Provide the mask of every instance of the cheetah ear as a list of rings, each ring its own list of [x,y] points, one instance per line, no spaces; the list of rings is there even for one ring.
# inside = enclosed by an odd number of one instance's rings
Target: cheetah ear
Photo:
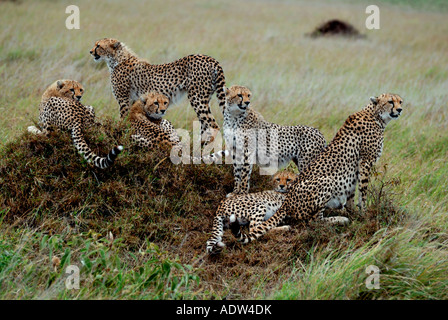
[[[58,79],[57,84],[58,89],[61,89],[64,85],[64,84],[60,79],[59,81]]]
[[[118,41],[116,42],[113,44],[112,43],[112,48],[115,49],[116,49],[122,44]]]
[[[147,95],[143,95],[141,96],[140,97],[140,101],[144,104],[146,104],[148,98]]]
[[[371,102],[376,105],[378,102],[378,98],[376,97],[370,97]]]

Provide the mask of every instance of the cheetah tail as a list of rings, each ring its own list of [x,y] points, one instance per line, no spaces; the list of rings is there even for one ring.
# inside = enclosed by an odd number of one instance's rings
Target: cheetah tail
[[[223,150],[216,152],[209,155],[202,156],[202,161],[207,164],[216,163],[220,163],[218,162],[222,160],[222,158],[225,158],[229,156],[229,151],[227,150]]]
[[[79,153],[81,153],[88,162],[92,162],[96,167],[103,169],[110,167],[114,162],[117,157],[121,152],[123,150],[123,146],[120,145],[115,147],[110,151],[106,157],[100,157],[95,154],[88,146],[82,134],[81,130],[77,129],[72,129],[72,136],[73,142]]]

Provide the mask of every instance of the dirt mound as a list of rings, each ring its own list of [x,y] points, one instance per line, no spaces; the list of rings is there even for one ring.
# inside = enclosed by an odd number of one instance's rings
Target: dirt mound
[[[350,24],[340,20],[334,19],[323,23],[317,27],[315,29],[309,36],[314,38],[317,37],[334,36],[338,36],[358,38],[363,38],[366,36],[361,34],[356,28]]]
[[[114,145],[122,144],[125,148],[112,167],[102,170],[88,164],[76,151],[68,133],[59,133],[49,139],[25,133],[0,151],[0,222],[4,228],[31,228],[48,235],[63,234],[65,242],[70,243],[75,235],[86,233],[104,237],[110,233],[116,238],[122,239],[121,253],[135,252],[148,243],[154,243],[170,256],[194,267],[201,279],[201,289],[205,297],[214,296],[230,298],[252,297],[254,288],[258,288],[260,278],[272,281],[272,288],[279,285],[291,273],[292,267],[299,260],[306,262],[310,251],[333,249],[339,251],[364,245],[381,228],[398,223],[402,216],[383,194],[369,208],[365,219],[357,215],[350,217],[352,223],[346,227],[329,226],[316,222],[307,227],[293,224],[291,232],[266,234],[258,241],[245,245],[239,244],[229,232],[225,233],[223,240],[227,245],[222,254],[217,256],[205,256],[205,244],[210,235],[214,215],[218,205],[233,188],[233,171],[231,165],[174,165],[167,156],[166,150],[142,150],[130,146],[128,128],[110,120],[104,122],[103,130],[86,132],[86,140],[93,151],[100,155],[106,154]],[[258,171],[255,167],[251,179],[251,192],[270,189],[270,176],[259,176]]]

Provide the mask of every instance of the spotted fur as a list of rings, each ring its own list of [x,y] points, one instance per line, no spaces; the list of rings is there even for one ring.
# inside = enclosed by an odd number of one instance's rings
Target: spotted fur
[[[305,223],[313,219],[325,219],[331,222],[347,223],[349,219],[342,217],[323,218],[323,211],[327,208],[345,208],[349,211],[354,211],[354,198],[356,186],[359,182],[359,194],[358,205],[362,213],[365,206],[369,177],[371,168],[380,157],[382,152],[385,127],[390,121],[399,117],[402,111],[402,98],[395,94],[383,94],[378,97],[371,98],[371,102],[362,110],[348,117],[332,141],[310,166],[300,173],[297,181],[291,187],[284,202],[280,208],[271,218],[254,228],[247,234],[241,233],[239,240],[245,243],[256,239],[281,223],[286,216],[291,216],[300,222]]]
[[[70,87],[75,86],[82,89],[82,85],[72,80],[58,80],[55,87],[53,83],[44,93],[39,108],[39,123],[42,130],[32,126],[28,127],[28,131],[35,134],[49,135],[54,129],[65,130],[71,132],[74,145],[87,161],[91,162],[96,166],[103,169],[112,165],[114,161],[123,148],[122,146],[118,146],[111,150],[106,157],[99,157],[89,148],[83,136],[82,131],[86,128],[95,124],[95,114],[92,106],[85,106],[79,102],[82,95],[83,91],[77,91]]]
[[[239,234],[239,225],[249,225],[249,230],[252,230],[253,228],[269,218],[279,209],[285,198],[287,190],[296,178],[296,174],[289,171],[280,171],[273,176],[273,182],[275,186],[274,190],[263,191],[261,192],[237,195],[226,199],[222,201],[217,210],[213,223],[212,235],[206,245],[206,251],[210,254],[217,254],[226,246],[222,241],[224,230],[231,226],[237,221],[238,227],[236,233],[237,237]],[[281,229],[289,228],[286,226]]]
[[[173,102],[178,100],[186,94],[201,123],[201,132],[203,141],[213,141],[214,137],[220,128],[211,113],[209,104],[213,93],[216,92],[219,104],[222,109],[225,104],[225,78],[223,70],[218,61],[211,57],[197,54],[187,56],[171,63],[156,65],[151,64],[144,60],[139,58],[123,43],[115,39],[106,38],[96,42],[93,48],[90,52],[96,61],[105,60],[109,68],[112,88],[113,93],[120,107],[120,117],[125,117],[128,113],[133,101],[137,100],[140,95],[152,91],[164,94]]]
[[[253,164],[258,163],[261,167],[269,165],[279,169],[284,168],[292,159],[300,171],[304,170],[326,146],[326,141],[320,130],[310,127],[301,125],[293,126],[284,126],[268,122],[256,111],[251,106],[251,93],[248,88],[236,85],[226,89],[226,106],[224,112],[224,119],[223,130],[227,150],[231,151],[234,171],[234,190],[230,195],[248,193],[250,177]]]
[[[133,103],[130,111],[129,118],[133,132],[132,131],[131,138],[138,147],[153,149],[154,147],[165,146],[171,149],[174,155],[179,155],[182,148],[179,137],[175,129],[169,120],[161,118],[165,115],[170,103],[169,98],[159,93],[151,92],[141,96],[138,100]],[[195,161],[192,163],[200,163],[202,159],[206,163],[216,162],[227,154],[224,152],[218,152],[208,156],[204,156],[200,159],[195,157],[190,158],[189,161]]]

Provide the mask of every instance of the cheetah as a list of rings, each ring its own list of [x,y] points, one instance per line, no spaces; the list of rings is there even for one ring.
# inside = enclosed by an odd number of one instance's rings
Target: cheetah
[[[44,135],[48,136],[54,128],[70,131],[72,136],[73,142],[79,153],[83,154],[85,159],[89,162],[93,162],[95,166],[103,169],[111,166],[118,155],[123,150],[123,146],[117,146],[112,149],[106,157],[100,157],[93,153],[84,139],[82,131],[86,128],[96,124],[94,110],[92,106],[85,106],[79,102],[83,93],[82,85],[74,80],[58,80],[49,87],[43,94],[39,108],[39,122],[42,130],[32,126],[28,127],[28,131],[34,134]]]
[[[237,195],[223,200],[217,210],[213,223],[212,235],[206,245],[206,251],[210,254],[219,254],[226,245],[222,242],[223,231],[233,225],[233,222],[237,221],[239,232],[239,224],[244,225],[248,224],[250,230],[263,221],[271,217],[281,205],[286,195],[288,188],[296,178],[296,174],[290,171],[279,171],[273,176],[272,181],[274,185],[274,190],[270,190],[253,193]],[[285,228],[289,228],[287,225]],[[277,228],[282,229],[282,227]]]
[[[279,224],[288,215],[300,222],[306,224],[309,220],[322,219],[325,208],[334,208],[341,209],[345,207],[347,211],[354,211],[354,197],[357,184],[359,189],[358,205],[362,214],[365,207],[368,183],[371,168],[380,157],[382,152],[385,128],[390,121],[396,119],[401,115],[403,99],[397,94],[386,93],[376,97],[372,97],[370,103],[360,111],[350,115],[327,147],[310,166],[300,173],[297,180],[291,187],[280,209],[269,219],[258,225],[247,234],[240,233],[239,241],[245,243],[255,240]],[[344,217],[330,217],[336,223],[348,224],[348,219]]]
[[[84,93],[84,88],[82,84],[74,80],[62,79],[54,82],[49,86],[47,88],[42,95],[40,104],[39,105],[39,112],[41,112],[40,108],[44,105],[44,103],[52,97],[68,98],[73,100],[80,101]],[[88,126],[97,124],[95,120],[95,115],[94,110],[92,106],[85,106],[88,113],[88,117],[86,117],[87,122]],[[29,126],[28,131],[35,134],[42,134],[41,130],[34,126]]]
[[[178,159],[182,148],[179,137],[175,129],[169,120],[161,118],[165,115],[170,102],[168,97],[163,94],[152,92],[143,95],[136,101],[132,105],[128,118],[131,124],[132,130],[131,139],[137,146],[150,149],[161,146],[171,148],[171,154]],[[224,151],[219,151],[208,156],[204,156],[200,159],[193,157],[189,160],[199,164],[202,159],[206,163],[219,162],[217,161],[229,154]]]
[[[289,126],[278,125],[264,120],[263,116],[251,107],[251,90],[242,86],[234,85],[226,89],[226,104],[223,115],[224,116],[223,131],[226,147],[232,155],[234,174],[234,191],[227,196],[248,193],[249,189],[249,182],[253,164],[257,163],[261,166],[269,165],[279,169],[285,167],[292,159],[300,172],[308,166],[326,146],[326,140],[318,129],[303,125]]]
[[[173,102],[179,101],[186,94],[201,123],[201,136],[202,142],[212,142],[219,129],[218,125],[210,110],[210,100],[215,91],[221,110],[225,104],[225,78],[223,70],[218,61],[209,56],[197,54],[187,56],[173,62],[165,64],[154,65],[140,58],[122,42],[115,39],[106,38],[97,41],[90,53],[96,61],[104,60],[107,64],[110,71],[110,79],[113,93],[119,105],[121,118],[127,116],[133,101],[137,100],[140,95],[152,91],[164,94]]]

